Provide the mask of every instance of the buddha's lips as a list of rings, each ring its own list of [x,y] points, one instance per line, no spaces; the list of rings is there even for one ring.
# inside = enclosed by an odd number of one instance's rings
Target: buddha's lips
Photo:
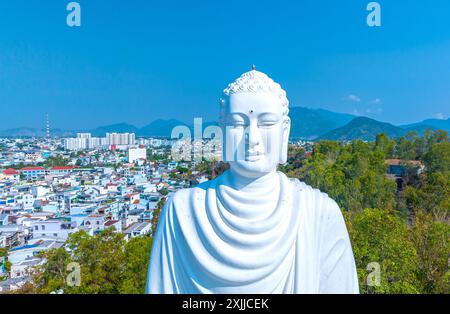
[[[259,157],[264,155],[264,153],[260,151],[251,150],[247,150],[249,151],[246,151],[246,156],[251,157]]]
[[[254,155],[249,155],[245,157],[245,160],[248,161],[258,161],[263,157],[262,153],[261,155],[252,154]]]

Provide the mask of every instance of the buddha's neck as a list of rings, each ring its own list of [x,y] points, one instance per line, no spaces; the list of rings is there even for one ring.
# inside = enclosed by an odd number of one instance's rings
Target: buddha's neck
[[[272,171],[255,178],[251,178],[245,177],[230,169],[229,172],[229,182],[232,188],[238,190],[251,193],[251,192],[265,190],[272,186],[273,187],[278,181],[277,177],[277,173],[275,169]]]

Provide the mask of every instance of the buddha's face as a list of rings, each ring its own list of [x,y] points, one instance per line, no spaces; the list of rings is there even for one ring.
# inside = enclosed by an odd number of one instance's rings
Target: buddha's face
[[[240,93],[231,95],[225,106],[224,119],[225,149],[224,159],[230,163],[231,170],[245,177],[252,178],[257,178],[276,169],[278,164],[286,162],[288,140],[290,125],[290,121],[288,117],[283,115],[283,109],[274,95],[269,93]]]

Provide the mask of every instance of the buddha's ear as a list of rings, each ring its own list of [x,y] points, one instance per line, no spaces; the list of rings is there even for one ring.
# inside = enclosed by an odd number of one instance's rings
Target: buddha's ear
[[[289,137],[290,131],[290,125],[291,121],[289,117],[285,117],[285,119],[283,122],[282,141],[282,145],[279,164],[283,164],[287,162],[288,144]]]

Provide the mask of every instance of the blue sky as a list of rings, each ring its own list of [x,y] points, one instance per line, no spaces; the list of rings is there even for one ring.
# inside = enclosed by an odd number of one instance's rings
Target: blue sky
[[[79,29],[66,26],[67,0],[16,0],[0,2],[0,129],[26,126],[43,127],[47,111],[53,127],[68,129],[86,129],[113,123],[126,122],[142,126],[158,118],[191,121],[194,116],[201,116],[206,120],[213,120],[218,114],[218,100],[224,87],[254,64],[282,85],[287,92],[292,106],[303,106],[357,114],[397,124],[414,122],[433,117],[447,118],[450,114],[450,0],[380,0],[382,10],[382,27],[372,29],[366,25],[366,5],[371,1],[353,0],[293,0],[163,1],[80,0],[82,25]]]

